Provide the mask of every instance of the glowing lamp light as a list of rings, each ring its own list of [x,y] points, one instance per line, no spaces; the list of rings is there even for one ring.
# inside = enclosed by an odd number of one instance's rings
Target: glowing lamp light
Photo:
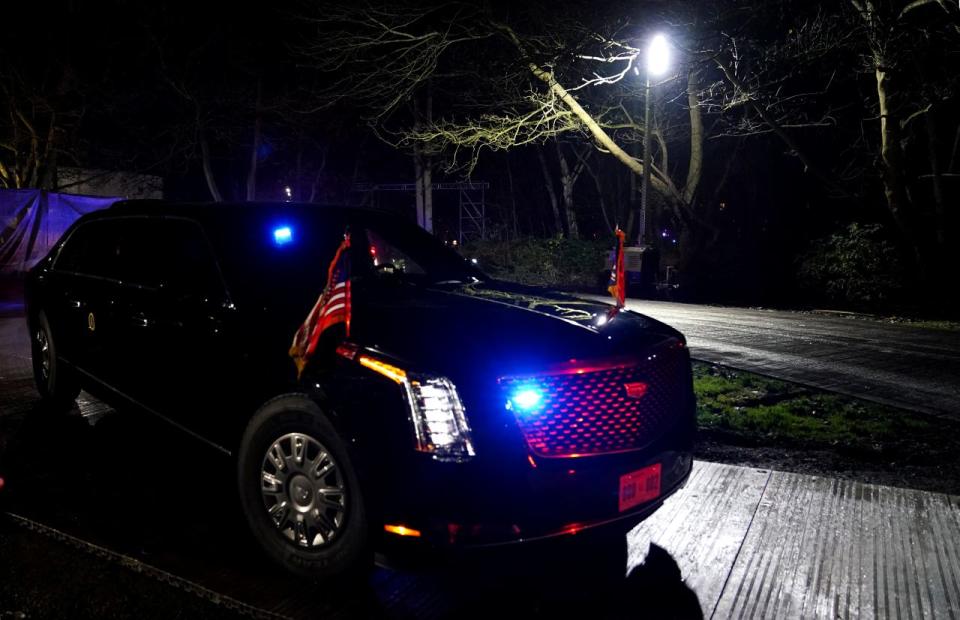
[[[651,76],[660,76],[667,72],[669,67],[670,55],[669,45],[665,36],[661,34],[657,34],[652,39],[647,50],[646,61],[647,59],[647,73]]]
[[[511,408],[519,412],[528,413],[536,409],[540,404],[542,400],[542,395],[539,390],[532,388],[523,388],[518,391],[512,396],[508,402]]]
[[[384,525],[384,529],[386,532],[400,536],[411,537],[421,537],[421,531],[401,525]]]
[[[292,230],[289,226],[282,226],[274,229],[273,234],[274,243],[279,246],[282,246],[291,243],[293,239]]]

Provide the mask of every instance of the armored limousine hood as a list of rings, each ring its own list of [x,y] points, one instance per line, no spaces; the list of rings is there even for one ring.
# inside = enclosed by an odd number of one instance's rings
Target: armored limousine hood
[[[684,338],[674,329],[648,317],[595,301],[537,288],[497,282],[429,286],[399,286],[371,295],[358,294],[355,300],[352,333],[361,341],[424,370],[446,373],[459,369],[502,375],[540,371],[549,365],[577,360],[587,361],[640,353],[666,340]]]

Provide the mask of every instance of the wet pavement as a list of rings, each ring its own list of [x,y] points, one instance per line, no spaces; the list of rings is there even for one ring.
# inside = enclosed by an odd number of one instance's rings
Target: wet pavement
[[[362,583],[323,585],[286,576],[263,557],[244,526],[232,488],[232,464],[226,457],[142,414],[112,409],[83,393],[70,415],[54,415],[41,408],[31,380],[23,318],[0,319],[0,471],[8,482],[0,495],[0,615],[25,610],[37,617],[90,616],[166,617],[165,611],[180,605],[179,615],[352,618],[537,617],[629,618],[658,617],[805,617],[960,618],[960,497],[698,461],[687,485],[649,519],[618,540],[596,540],[578,533],[565,549],[524,562],[489,558],[494,562],[394,569],[378,568]],[[82,605],[71,599],[87,592]],[[639,566],[626,581],[621,575]],[[183,597],[197,604],[184,608]]]
[[[694,358],[771,376],[880,403],[960,420],[960,330],[950,331],[855,318],[841,314],[797,312],[685,304],[642,300],[628,300],[627,307],[673,326],[685,334]]]

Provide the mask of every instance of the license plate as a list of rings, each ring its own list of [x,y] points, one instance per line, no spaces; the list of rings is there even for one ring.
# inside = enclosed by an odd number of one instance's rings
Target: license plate
[[[656,498],[660,495],[661,464],[657,463],[621,476],[619,487],[619,511],[623,512],[638,505]]]

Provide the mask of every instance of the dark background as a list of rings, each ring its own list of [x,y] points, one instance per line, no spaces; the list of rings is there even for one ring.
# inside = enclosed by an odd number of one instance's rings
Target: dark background
[[[651,95],[655,125],[670,152],[666,174],[683,190],[691,148],[687,76],[696,71],[704,133],[702,174],[693,197],[683,205],[652,191],[650,229],[667,263],[680,269],[679,298],[698,301],[835,307],[955,316],[951,290],[955,276],[960,164],[957,74],[960,67],[960,9],[951,3],[875,1],[866,15],[860,3],[719,0],[710,2],[424,3],[371,4],[294,1],[261,4],[52,0],[5,7],[0,63],[0,160],[8,169],[0,188],[35,187],[70,192],[58,182],[58,167],[125,171],[162,176],[166,199],[212,200],[250,200],[295,199],[380,206],[416,217],[413,192],[355,192],[357,183],[413,183],[417,156],[433,170],[432,182],[487,181],[487,237],[515,249],[537,238],[562,238],[563,250],[592,256],[612,242],[612,225],[620,224],[635,238],[640,179],[615,157],[596,146],[583,122],[569,118],[505,144],[484,135],[472,146],[414,135],[426,126],[491,126],[533,111],[566,110],[556,101],[543,107],[550,90],[528,71],[531,62],[548,69],[568,89],[626,66],[595,60],[642,48],[652,31],[666,32],[674,48],[674,64]],[[572,91],[574,96],[627,153],[641,156],[643,77],[628,71],[621,79]],[[432,64],[421,68],[401,61],[406,43],[370,44],[370,16],[417,36],[440,33],[448,38]],[[548,182],[561,202],[563,175],[558,151],[573,165],[579,152],[590,164],[573,185],[570,203],[579,230],[553,217]],[[458,193],[434,192],[434,232],[446,241],[457,237]],[[888,106],[881,115],[877,75],[883,70]],[[507,40],[501,24],[519,36],[520,49]],[[740,86],[723,75],[718,60],[730,67]],[[662,150],[654,140],[654,165],[662,166]],[[422,60],[433,48],[423,47],[409,55]],[[896,130],[883,134],[881,116]],[[8,174],[19,165],[20,180]]]

